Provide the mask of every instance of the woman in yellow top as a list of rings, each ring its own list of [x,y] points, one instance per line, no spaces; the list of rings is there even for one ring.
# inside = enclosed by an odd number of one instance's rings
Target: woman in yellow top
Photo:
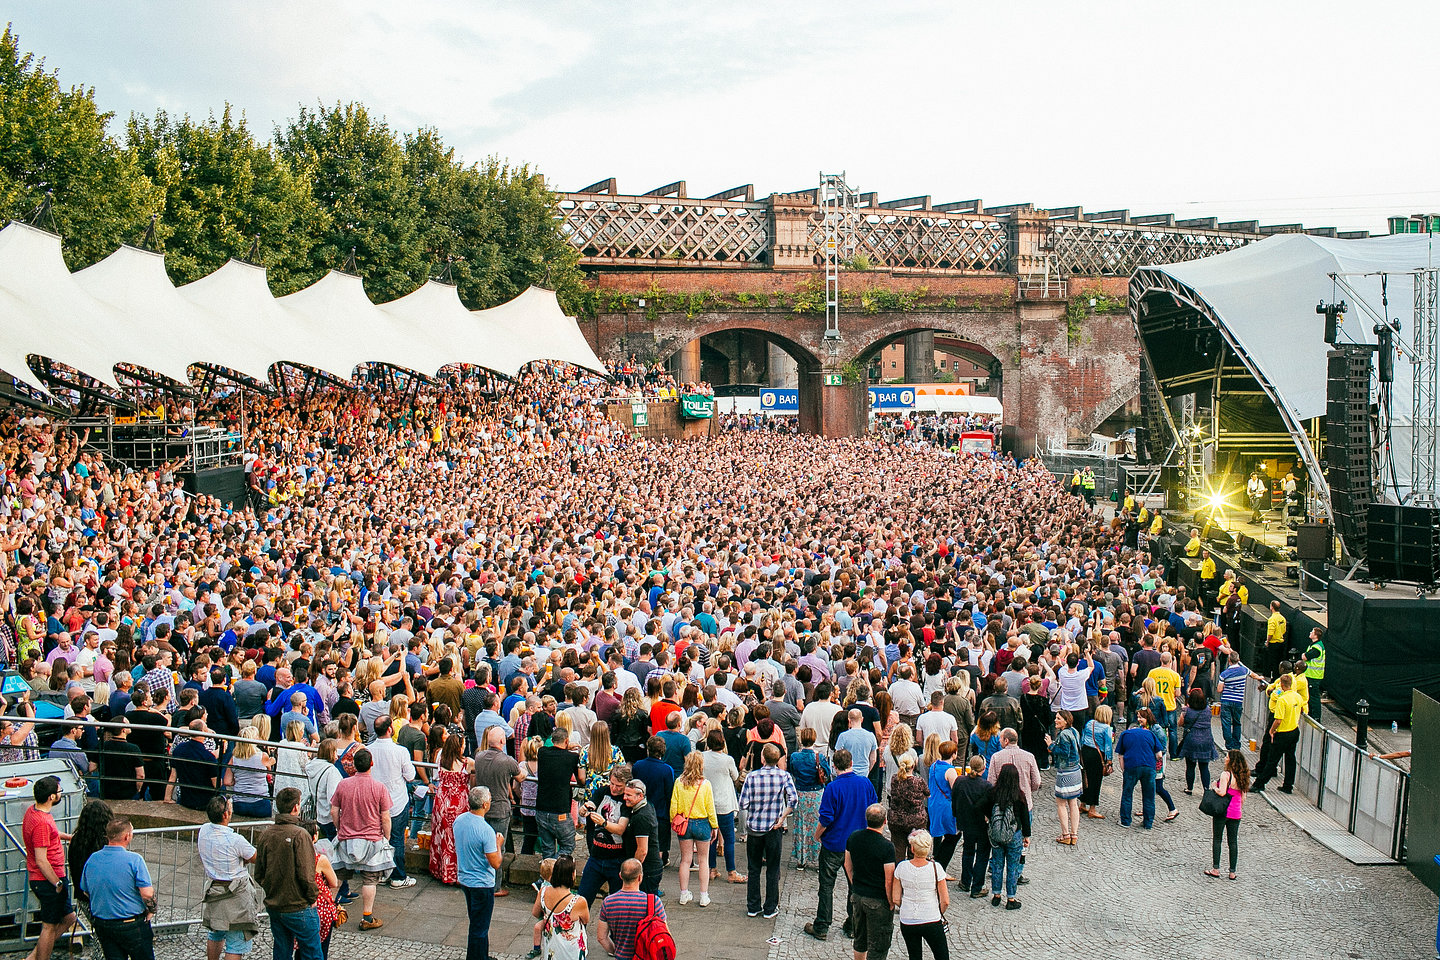
[[[692,901],[693,897],[688,889],[690,868],[692,861],[700,865],[699,874],[700,893],[699,906],[704,907],[711,905],[708,890],[710,874],[707,868],[712,833],[718,826],[712,788],[704,773],[703,752],[693,751],[687,755],[682,775],[676,782],[671,794],[670,815],[673,826],[678,815],[689,819],[684,832],[679,832],[681,852],[679,871],[680,893],[679,902],[682,906]]]

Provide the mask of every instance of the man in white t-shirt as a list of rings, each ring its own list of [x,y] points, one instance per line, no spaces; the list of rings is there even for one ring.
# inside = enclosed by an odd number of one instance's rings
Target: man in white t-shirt
[[[958,724],[954,717],[943,709],[944,691],[934,691],[931,695],[928,711],[917,720],[916,739],[922,746],[930,734],[938,734],[941,738],[942,742],[947,739],[958,744],[960,740]]]
[[[914,681],[914,672],[910,663],[900,664],[896,671],[897,678],[890,686],[890,695],[892,699],[893,707],[900,717],[900,721],[913,726],[925,709],[925,702],[923,690],[919,684]]]

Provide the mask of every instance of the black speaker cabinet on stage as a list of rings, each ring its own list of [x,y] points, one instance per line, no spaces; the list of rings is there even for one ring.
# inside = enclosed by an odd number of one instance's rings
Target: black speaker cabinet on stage
[[[1328,621],[1325,689],[1343,709],[1353,714],[1360,699],[1368,701],[1372,722],[1409,721],[1413,689],[1419,689],[1433,697],[1440,697],[1440,598],[1417,597],[1415,589],[1390,587],[1378,590],[1355,581],[1334,581],[1328,588]]]
[[[1264,666],[1260,655],[1266,640],[1266,631],[1269,614],[1269,610],[1257,604],[1246,604],[1241,610],[1240,651],[1242,662],[1257,670]]]
[[[233,507],[240,507],[244,505],[246,497],[245,473],[243,465],[234,465],[179,473],[180,478],[184,481],[184,489],[194,494],[212,496]]]
[[[1321,523],[1306,523],[1297,525],[1294,544],[1297,560],[1305,561],[1330,559],[1333,552],[1333,526]]]
[[[1360,554],[1366,542],[1366,510],[1374,498],[1374,476],[1369,414],[1371,373],[1374,358],[1369,347],[1347,346],[1328,352],[1327,399],[1324,456],[1327,481],[1331,491],[1331,507],[1337,530],[1352,554]]]
[[[1385,503],[1373,503],[1368,507],[1367,565],[1371,578],[1378,581],[1429,584],[1440,582],[1440,508],[1396,505]]]

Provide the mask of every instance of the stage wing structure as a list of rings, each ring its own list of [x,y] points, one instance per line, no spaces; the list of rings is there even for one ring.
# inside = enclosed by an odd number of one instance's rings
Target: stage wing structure
[[[1222,456],[1230,450],[1265,456],[1299,456],[1322,503],[1329,505],[1329,494],[1319,448],[1327,399],[1327,344],[1324,338],[1325,318],[1315,312],[1318,303],[1348,302],[1338,339],[1341,343],[1375,344],[1374,325],[1384,319],[1400,324],[1396,340],[1413,343],[1417,290],[1436,253],[1428,235],[1400,235],[1348,240],[1300,234],[1280,234],[1215,257],[1138,269],[1129,282],[1129,309],[1139,337],[1143,361],[1167,402],[1193,394],[1197,407],[1213,412],[1213,428]],[[1413,368],[1407,350],[1395,356],[1388,457],[1377,449],[1383,498],[1399,501],[1410,491]],[[1179,438],[1173,403],[1160,404],[1169,433],[1152,446],[1162,456]]]
[[[91,267],[72,273],[64,264],[58,235],[14,221],[0,231],[0,371],[38,390],[56,362],[112,388],[122,388],[119,373],[141,371],[185,385],[194,385],[196,368],[227,373],[240,382],[267,383],[282,363],[349,381],[361,364],[381,364],[432,378],[448,365],[470,364],[513,378],[530,362],[562,361],[602,374],[606,369],[551,291],[532,286],[510,301],[489,309],[468,311],[453,286],[431,279],[408,295],[377,305],[368,298],[361,278],[333,270],[307,288],[277,299],[272,293],[263,268],[233,259],[207,276],[178,288],[168,279],[162,255],[126,245]]]

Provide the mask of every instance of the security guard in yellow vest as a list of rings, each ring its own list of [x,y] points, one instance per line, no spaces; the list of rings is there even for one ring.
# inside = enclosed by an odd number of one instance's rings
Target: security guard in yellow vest
[[[1308,685],[1309,715],[1318,721],[1321,715],[1321,704],[1322,690],[1325,673],[1326,652],[1321,629],[1317,627],[1310,632],[1310,644],[1304,652],[1304,676]]]
[[[1149,534],[1152,538],[1160,535],[1163,529],[1163,519],[1159,513],[1156,513],[1150,527]]]
[[[1185,555],[1191,558],[1198,558],[1202,550],[1202,543],[1198,529],[1192,528],[1190,532],[1190,537],[1184,549]]]

